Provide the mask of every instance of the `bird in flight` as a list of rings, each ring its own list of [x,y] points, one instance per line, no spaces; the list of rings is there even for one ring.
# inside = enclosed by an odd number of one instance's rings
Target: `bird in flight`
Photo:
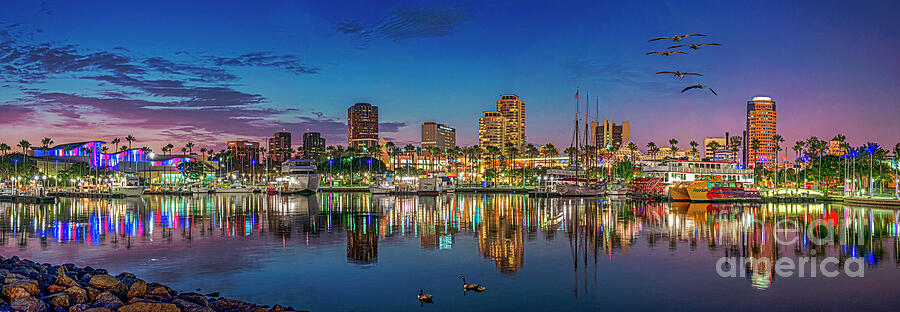
[[[687,54],[686,52],[676,51],[653,51],[645,53],[645,55],[649,55],[651,54],[658,53],[666,56],[670,56],[670,55],[679,53],[683,54]]]
[[[661,71],[656,73],[657,74],[672,74],[679,77],[680,78],[684,78],[685,75],[691,75],[704,76],[701,74],[697,73],[693,73],[685,72],[683,73],[679,71]]]
[[[671,46],[666,49],[671,49],[681,47],[688,47],[695,50],[700,49],[698,48],[702,46],[715,45],[721,45],[717,43],[704,43],[700,44],[683,44]]]
[[[699,34],[686,34],[684,35],[679,35],[668,37],[659,37],[651,39],[648,42],[665,39],[671,39],[674,41],[680,41],[687,37],[694,36],[705,36],[707,35]]]
[[[694,85],[684,88],[681,92],[683,93],[688,90],[693,89],[709,89],[713,94],[717,96],[717,94],[713,89],[708,86],[699,84],[695,85]]]

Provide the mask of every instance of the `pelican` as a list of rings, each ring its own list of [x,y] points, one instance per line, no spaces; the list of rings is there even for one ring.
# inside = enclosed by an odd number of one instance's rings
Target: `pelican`
[[[419,288],[418,290],[418,294],[417,298],[420,302],[427,303],[433,303],[433,296],[429,294],[425,294],[423,293],[423,289]]]
[[[700,46],[716,45],[720,45],[722,44],[714,43],[704,43],[700,44],[683,44],[671,46],[666,49],[671,49],[679,47],[688,47],[691,49],[698,50]]]
[[[653,51],[645,53],[645,55],[649,55],[651,54],[658,53],[666,56],[670,56],[670,55],[679,53],[683,54],[687,54],[686,52],[676,51]]]
[[[717,94],[713,89],[708,86],[699,84],[695,85],[694,85],[687,87],[681,91],[683,93],[688,90],[693,89],[709,89],[714,95],[718,95]]]
[[[671,72],[673,71],[661,71],[656,73],[657,74],[672,74],[679,77],[680,78],[684,78],[685,75],[692,75],[703,76],[702,74],[696,73],[691,73],[687,72],[683,73],[679,71]]]
[[[652,39],[651,38],[648,42],[665,39],[671,39],[674,41],[680,41],[687,37],[694,36],[705,36],[707,35],[699,34],[687,34],[683,35],[679,35],[668,37],[660,37]]]
[[[464,276],[460,276],[460,277],[463,281],[464,285],[464,290],[467,291],[478,291],[478,292],[482,291],[486,289],[485,287],[479,284],[467,284],[466,280]]]

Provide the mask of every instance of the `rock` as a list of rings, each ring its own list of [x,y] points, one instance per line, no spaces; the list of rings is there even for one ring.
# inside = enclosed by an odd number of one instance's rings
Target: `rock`
[[[196,293],[183,293],[178,295],[178,298],[207,308],[211,307],[208,299],[204,296],[200,294]]]
[[[80,305],[76,305],[69,308],[68,312],[111,312],[111,310],[107,308],[99,307],[94,308],[86,304],[78,304]]]
[[[64,293],[57,293],[40,299],[49,304],[53,307],[68,308],[70,304],[69,296]]]
[[[71,303],[80,304],[87,303],[89,298],[88,297],[88,292],[84,289],[78,286],[73,286],[66,289],[65,292],[69,297]]]
[[[208,297],[219,297],[220,295],[220,293],[218,292],[211,292],[213,293],[209,293],[204,296]]]
[[[90,287],[89,286],[84,288],[87,292],[88,296],[88,301],[94,301],[95,299],[101,292],[100,290],[92,287]]]
[[[39,295],[41,290],[37,281],[25,278],[20,279],[18,278],[7,278],[0,293],[3,293],[5,297],[6,288],[21,288],[28,292],[31,295]]]
[[[90,278],[89,283],[90,285],[99,289],[109,290],[118,294],[124,295],[128,289],[125,284],[120,281],[114,277],[106,274],[97,274],[99,275],[94,275]]]
[[[178,308],[185,312],[216,312],[212,308],[202,306],[192,302],[182,299],[175,299],[173,302]]]
[[[145,297],[162,301],[169,301],[172,297],[170,293],[165,286],[157,286],[152,288],[148,289],[144,297]]]
[[[119,298],[119,297],[115,295],[108,291],[102,293],[95,298],[92,303],[92,307],[99,307],[108,308],[112,310],[118,309],[119,307],[123,306],[123,302]]]
[[[60,267],[56,269],[56,273],[55,275],[56,277],[55,282],[56,284],[69,287],[78,285],[77,284],[77,282],[73,279],[67,275],[64,267]]]
[[[45,312],[50,311],[45,303],[38,299],[33,297],[26,297],[14,301],[10,304],[10,308],[16,311],[29,312]]]
[[[136,302],[120,307],[118,311],[121,312],[178,312],[182,311],[174,304],[170,303],[156,303],[140,302]]]
[[[138,280],[130,285],[126,294],[126,297],[130,298],[141,297],[146,293],[147,289],[147,283],[142,280]]]
[[[136,279],[136,277],[134,274],[127,272],[123,272],[116,276],[118,278],[125,278]]]
[[[12,287],[5,284],[2,289],[2,297],[8,299],[12,301],[23,298],[29,297],[32,295],[28,291],[21,287]]]
[[[223,298],[212,302],[210,302],[210,306],[217,311],[224,311],[243,307],[247,305],[247,303],[235,300]]]
[[[52,293],[56,293],[60,292],[65,291],[68,287],[60,285],[54,284],[47,286],[47,292]]]

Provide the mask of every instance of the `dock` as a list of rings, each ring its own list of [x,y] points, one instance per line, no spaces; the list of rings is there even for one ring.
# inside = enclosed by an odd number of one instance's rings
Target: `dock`
[[[0,195],[0,201],[8,202],[25,203],[39,204],[48,203],[55,203],[58,198],[54,196],[26,195]]]

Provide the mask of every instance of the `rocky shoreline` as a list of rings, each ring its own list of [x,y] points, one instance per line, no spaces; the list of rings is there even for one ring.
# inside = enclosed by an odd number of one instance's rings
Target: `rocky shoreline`
[[[146,312],[154,311],[169,312],[264,312],[297,311],[292,308],[278,305],[268,307],[220,297],[218,293],[201,294],[190,292],[180,293],[162,284],[142,280],[130,273],[122,273],[115,276],[110,276],[106,270],[87,267],[80,268],[72,264],[55,265],[38,263],[14,256],[8,259],[0,257],[0,312],[9,311],[44,312],[109,312],[113,311],[128,312]]]

